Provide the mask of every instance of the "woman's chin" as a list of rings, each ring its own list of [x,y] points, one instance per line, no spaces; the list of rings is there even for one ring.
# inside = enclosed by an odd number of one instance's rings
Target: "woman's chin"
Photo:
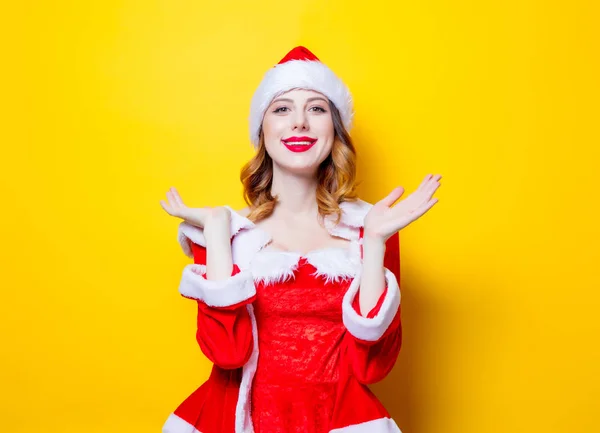
[[[319,164],[313,161],[293,161],[287,160],[282,164],[278,164],[281,170],[288,173],[293,174],[304,175],[308,174],[311,175],[315,174],[318,168]]]

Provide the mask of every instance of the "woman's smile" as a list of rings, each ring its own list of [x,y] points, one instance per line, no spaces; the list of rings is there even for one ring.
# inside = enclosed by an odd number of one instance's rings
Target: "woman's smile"
[[[291,151],[296,152],[304,152],[310,149],[318,140],[318,139],[313,138],[305,136],[299,137],[294,136],[281,140],[284,145]]]

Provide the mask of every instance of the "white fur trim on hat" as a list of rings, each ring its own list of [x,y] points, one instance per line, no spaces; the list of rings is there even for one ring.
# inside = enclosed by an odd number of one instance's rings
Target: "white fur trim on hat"
[[[353,104],[352,97],[346,85],[326,65],[319,61],[309,60],[291,60],[284,63],[278,64],[267,72],[252,98],[249,121],[250,131],[250,138],[255,147],[258,146],[260,130],[265,112],[274,98],[290,90],[298,88],[312,90],[321,93],[331,100],[339,111],[344,125],[347,131],[351,129],[353,117]]]

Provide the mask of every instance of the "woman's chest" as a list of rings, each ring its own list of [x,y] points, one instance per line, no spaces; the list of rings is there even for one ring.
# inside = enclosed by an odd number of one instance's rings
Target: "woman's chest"
[[[314,222],[288,221],[284,220],[280,221],[273,219],[267,219],[256,223],[256,227],[264,232],[269,234],[269,240],[264,249],[282,252],[292,252],[300,254],[309,254],[309,252],[337,248],[347,248],[351,242],[347,239],[333,236],[328,232],[326,228]]]
[[[307,258],[301,257],[296,265],[291,268],[289,274],[276,281],[272,279],[268,281],[257,279],[255,274],[256,288],[256,299],[253,303],[257,316],[266,319],[286,318],[303,321],[332,321],[336,322],[341,319],[342,307],[342,300],[352,280],[352,276],[338,274],[334,281],[333,274],[328,282],[328,276],[320,275],[317,268],[309,263]]]

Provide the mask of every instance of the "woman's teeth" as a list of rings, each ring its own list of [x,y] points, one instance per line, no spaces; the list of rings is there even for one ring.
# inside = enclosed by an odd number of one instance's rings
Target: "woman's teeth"
[[[300,141],[296,142],[285,142],[286,144],[293,145],[309,145],[313,143],[314,142],[304,141]]]

